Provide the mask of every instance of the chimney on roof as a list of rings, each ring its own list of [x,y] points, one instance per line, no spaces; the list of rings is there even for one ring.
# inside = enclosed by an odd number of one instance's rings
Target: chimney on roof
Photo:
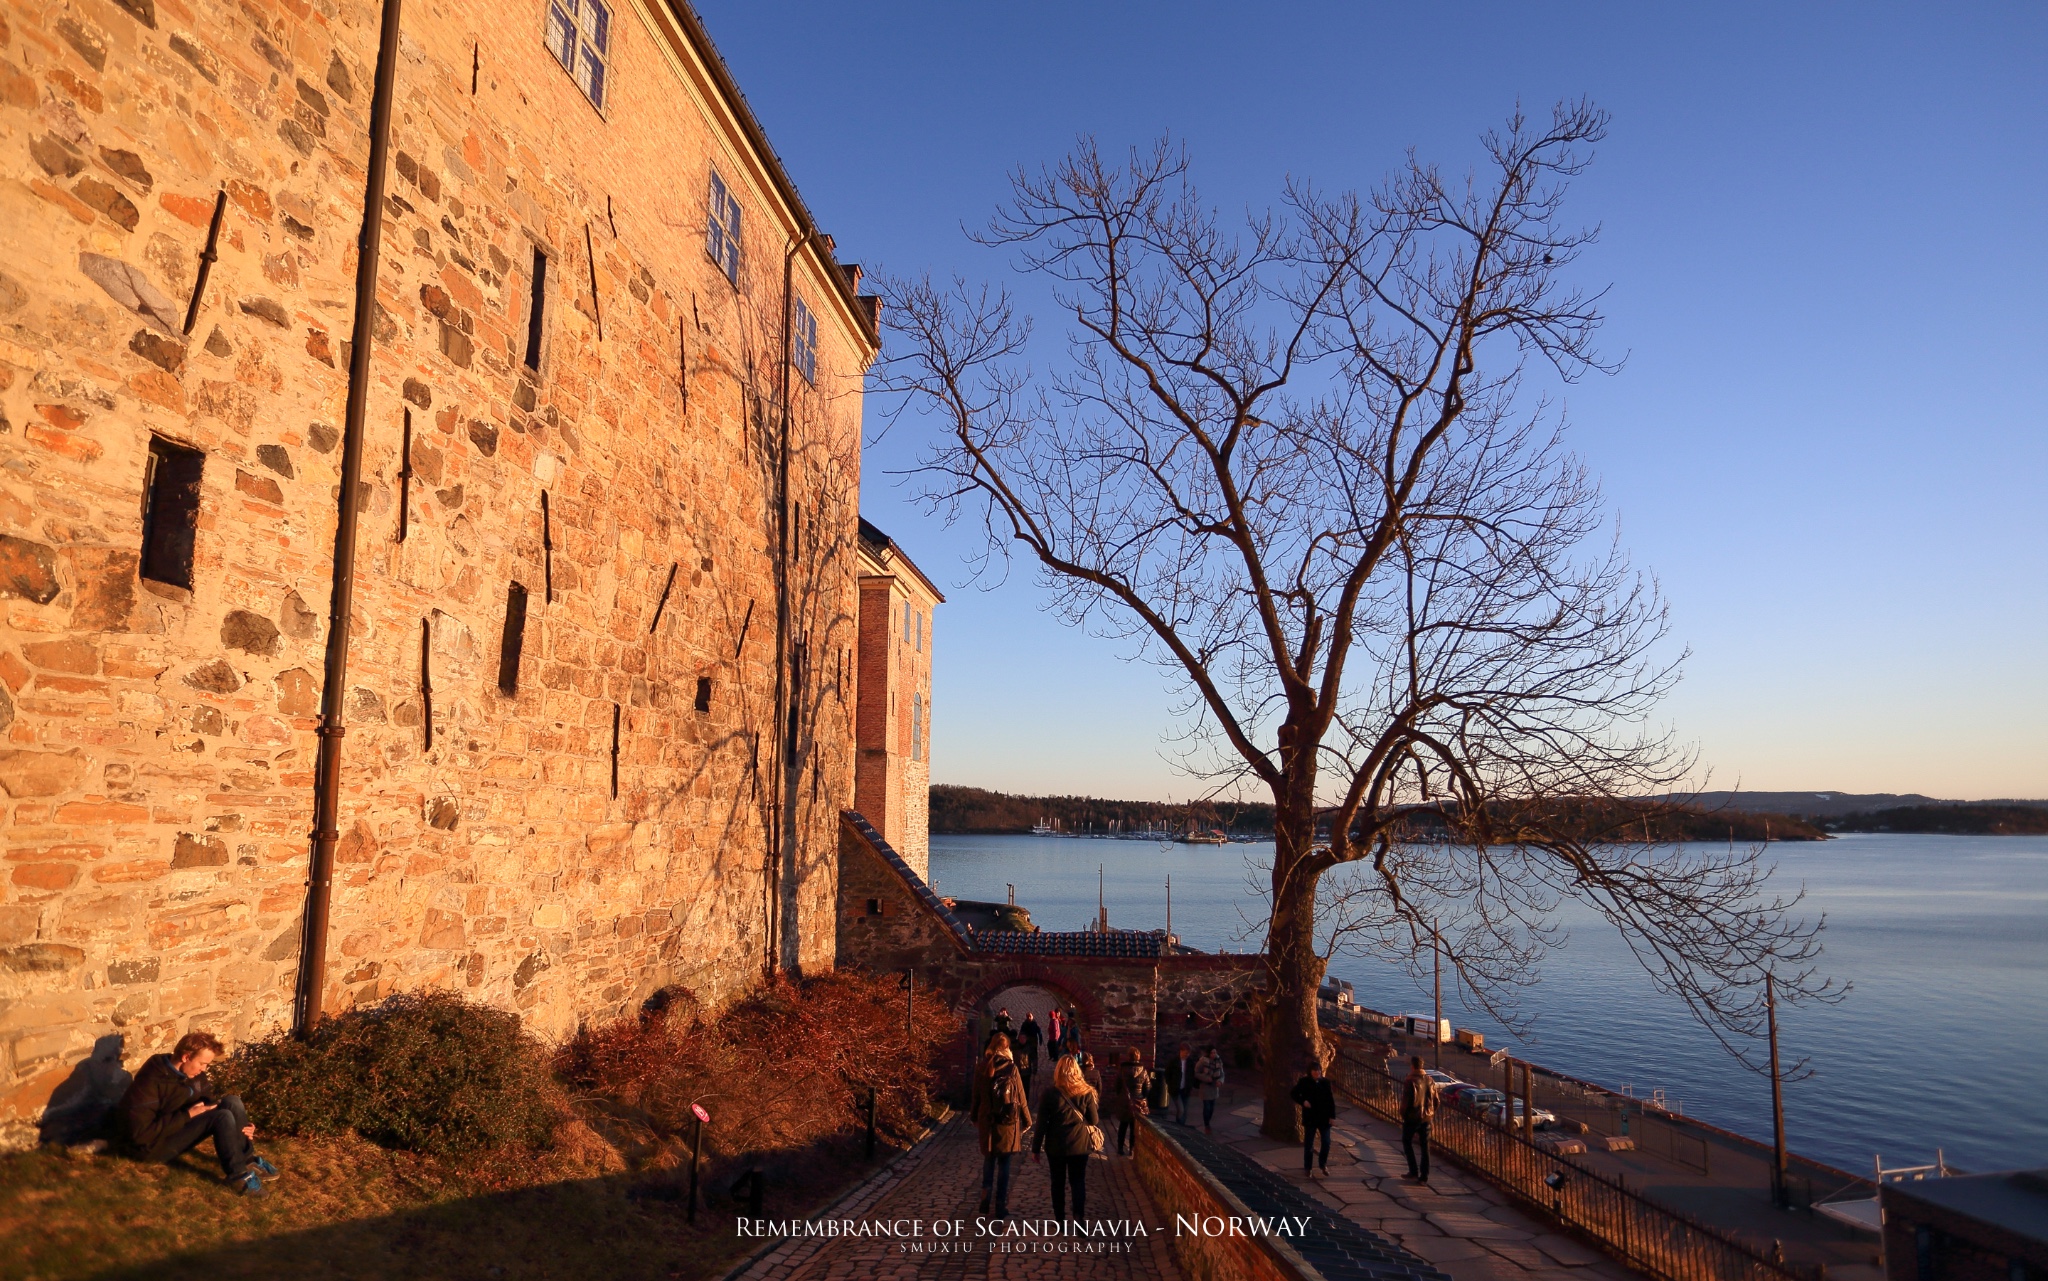
[[[857,294],[864,274],[863,269],[860,264],[841,264],[841,270],[851,291]]]

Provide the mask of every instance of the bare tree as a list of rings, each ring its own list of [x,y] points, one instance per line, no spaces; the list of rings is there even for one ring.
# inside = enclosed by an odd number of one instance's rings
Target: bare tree
[[[1562,223],[1562,194],[1605,131],[1605,113],[1575,102],[1484,136],[1485,170],[1459,183],[1413,158],[1368,197],[1290,183],[1281,206],[1234,229],[1198,199],[1184,154],[1165,142],[1118,165],[1087,140],[1053,170],[1016,175],[1012,197],[980,238],[1045,278],[1071,326],[1068,360],[1042,375],[1022,363],[1030,328],[1004,290],[910,280],[888,285],[893,344],[882,380],[946,426],[919,471],[933,507],[983,522],[990,562],[1025,548],[1067,618],[1135,639],[1187,688],[1204,752],[1190,758],[1218,790],[1265,788],[1276,806],[1263,1028],[1267,1133],[1293,1137],[1288,1076],[1317,1046],[1317,886],[1327,871],[1353,864],[1370,878],[1374,927],[1420,938],[1438,920],[1459,982],[1498,1003],[1557,936],[1549,917],[1563,895],[1587,902],[1623,930],[1654,977],[1724,1035],[1746,1035],[1760,1016],[1762,973],[1775,969],[1781,992],[1814,990],[1815,933],[1766,892],[1755,851],[1711,858],[1631,842],[1588,822],[1589,802],[1667,792],[1692,765],[1648,719],[1676,668],[1658,657],[1666,616],[1658,593],[1609,542],[1598,488],[1560,442],[1561,415],[1524,385],[1533,373],[1566,382],[1605,368],[1593,347],[1599,301],[1565,279],[1593,233]],[[1406,840],[1423,823],[1446,839]]]

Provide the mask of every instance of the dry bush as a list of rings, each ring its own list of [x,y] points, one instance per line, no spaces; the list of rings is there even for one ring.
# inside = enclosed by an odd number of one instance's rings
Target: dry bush
[[[657,1147],[674,1153],[691,1130],[691,1104],[700,1102],[714,1117],[706,1136],[706,1153],[714,1159],[849,1147],[863,1128],[870,1089],[876,1098],[878,1138],[889,1145],[905,1145],[924,1127],[946,1055],[957,1048],[958,1020],[936,1000],[920,997],[912,1036],[906,1039],[904,998],[895,978],[839,971],[801,983],[782,982],[709,1017],[685,991],[642,1016],[581,1032],[558,1053],[555,1071],[582,1100],[625,1111],[651,1131]]]
[[[465,1156],[496,1147],[543,1147],[565,1118],[564,1101],[548,1075],[545,1050],[522,1029],[519,1016],[442,992],[404,994],[324,1020],[306,1041],[283,1033],[244,1046],[218,1069],[227,1087],[242,1094],[267,1127],[284,1133],[329,1136],[352,1131],[380,1145],[442,1156]]]

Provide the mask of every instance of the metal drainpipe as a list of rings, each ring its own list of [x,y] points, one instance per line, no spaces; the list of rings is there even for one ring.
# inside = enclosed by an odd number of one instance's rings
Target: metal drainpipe
[[[769,842],[771,858],[767,976],[772,980],[781,970],[782,926],[782,869],[785,857],[787,811],[790,799],[787,734],[790,691],[788,634],[791,620],[789,577],[790,523],[789,494],[790,434],[790,367],[792,352],[793,266],[795,257],[818,236],[815,228],[807,226],[791,243],[785,254],[781,318],[779,387],[781,420],[777,462],[776,665],[774,744],[773,758],[775,771],[774,808]]]
[[[337,838],[346,674],[352,611],[361,463],[376,306],[376,295],[402,0],[384,0],[370,126],[370,144],[363,223],[359,236],[354,319],[344,431],[332,584],[315,780],[314,822],[294,1018],[294,1034],[305,1037],[321,1020],[333,856]]]

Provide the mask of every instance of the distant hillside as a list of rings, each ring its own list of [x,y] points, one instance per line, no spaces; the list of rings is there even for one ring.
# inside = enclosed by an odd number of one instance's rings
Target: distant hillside
[[[1123,829],[1161,828],[1183,832],[1190,824],[1245,834],[1267,834],[1273,829],[1271,804],[1235,804],[1215,802],[1177,803],[1114,800],[1069,796],[1020,796],[964,786],[934,784],[929,789],[930,829],[933,833],[974,834],[1028,833],[1039,821],[1054,822],[1065,832],[1107,831],[1113,822]]]
[[[2005,799],[1985,801],[1947,801],[1916,794],[1855,794],[1817,790],[1813,792],[1718,792],[1701,794],[1695,801],[1702,808],[1730,812],[1790,814],[1812,822],[1829,831],[1999,835],[2048,833],[2048,800]]]
[[[1852,794],[1830,791],[1778,792],[1718,791],[1702,793],[1690,799],[1692,805],[1707,811],[1725,810],[1796,815],[1816,819],[1873,811],[1877,809],[1942,804],[1937,799],[1917,794]]]
[[[1831,831],[1951,834],[1962,835],[2048,835],[2048,806],[2023,803],[1969,803],[1895,807],[1828,820],[1825,825]]]
[[[1102,832],[1113,823],[1124,829],[1161,828],[1179,833],[1192,825],[1246,835],[1270,835],[1274,814],[1270,804],[1209,802],[1177,803],[1108,800],[1088,797],[1020,796],[956,785],[932,785],[929,794],[931,832],[939,834],[1000,834],[1029,832],[1038,822],[1053,822],[1066,833]],[[1827,834],[1810,823],[1782,814],[1763,814],[1742,810],[1666,809],[1618,801],[1592,808],[1576,807],[1575,820],[1588,830],[1621,840],[1758,842],[1768,840],[1825,840]]]

